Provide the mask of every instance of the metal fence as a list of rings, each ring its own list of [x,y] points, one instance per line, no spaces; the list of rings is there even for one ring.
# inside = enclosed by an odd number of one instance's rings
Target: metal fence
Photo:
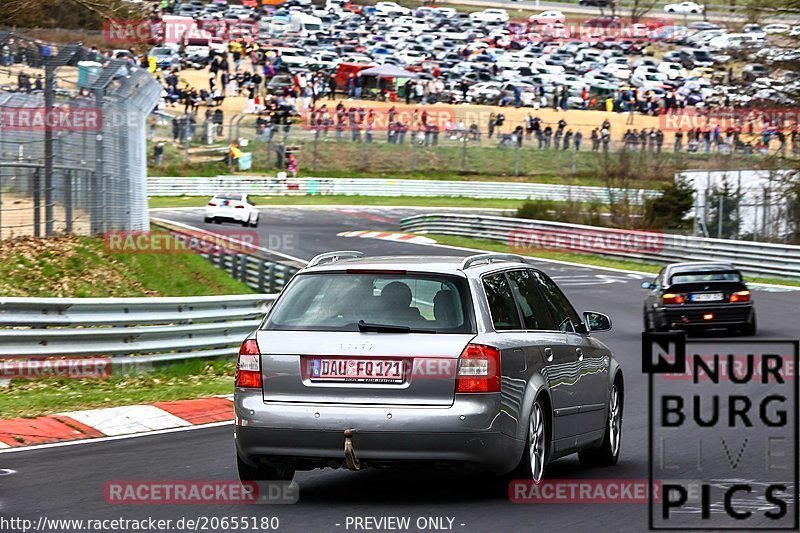
[[[612,203],[626,200],[630,203],[640,205],[646,197],[659,197],[660,192],[652,190],[631,189],[527,183],[441,180],[418,180],[355,178],[293,178],[281,179],[270,177],[217,176],[212,178],[157,177],[148,179],[148,195],[153,196],[211,196],[223,190],[230,190],[257,195],[348,195],[451,197],[517,199],[540,199],[545,200]]]
[[[800,279],[800,246],[796,246],[705,238],[651,232],[631,231],[589,226],[503,217],[477,216],[433,213],[409,217],[403,220],[400,226],[406,231],[418,233],[464,236],[507,243],[515,251],[522,253],[551,249],[556,251],[586,253],[623,259],[634,259],[646,262],[665,263],[680,261],[730,261],[748,275]]]
[[[766,155],[744,144],[738,149],[727,143],[688,142],[685,138],[676,154],[674,140],[669,136],[660,145],[648,134],[645,139],[638,137],[636,143],[622,141],[624,130],[614,131],[608,144],[592,141],[590,132],[598,126],[572,123],[581,119],[579,111],[564,115],[570,123],[560,136],[554,123],[552,136],[541,140],[527,133],[518,136],[513,131],[522,124],[509,121],[490,138],[485,127],[477,136],[457,130],[389,132],[384,129],[366,132],[363,125],[356,129],[346,126],[338,131],[334,125],[326,130],[312,129],[305,123],[272,126],[266,134],[258,135],[254,115],[225,117],[218,131],[211,120],[195,116],[194,136],[187,140],[181,116],[172,127],[166,117],[156,129],[150,156],[154,165],[152,175],[180,169],[184,165],[207,168],[210,163],[223,168],[227,162],[231,171],[285,171],[288,153],[295,154],[301,175],[341,175],[345,173],[367,173],[375,175],[432,174],[467,174],[479,176],[606,176],[622,152],[639,168],[671,165],[680,167],[687,161],[705,164],[709,161],[745,163],[750,166],[764,160],[783,157],[787,161],[800,156],[800,143],[785,143],[782,150],[775,140]],[[233,142],[246,156],[234,162],[228,158],[229,147]],[[576,145],[576,135],[566,136],[569,130],[582,132],[580,144]],[[164,143],[164,155],[155,156],[155,146]]]
[[[0,298],[0,358],[111,356],[113,365],[136,365],[199,358],[230,356],[236,354],[243,339],[256,328],[277,295],[272,294],[176,298]]]
[[[16,62],[3,68],[0,77],[9,80],[0,91],[0,239],[24,235],[49,236],[58,233],[97,234],[110,230],[143,230],[148,228],[146,181],[147,170],[146,119],[160,98],[161,87],[148,72],[124,60],[109,60],[102,64],[80,61],[90,58],[87,51],[77,45],[59,46],[36,43],[45,56],[14,57]],[[20,36],[0,31],[0,43],[26,41]]]

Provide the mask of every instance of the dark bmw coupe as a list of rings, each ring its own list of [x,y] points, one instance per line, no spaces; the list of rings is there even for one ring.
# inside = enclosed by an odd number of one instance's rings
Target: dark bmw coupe
[[[756,315],[751,293],[743,280],[741,273],[729,263],[710,262],[672,263],[663,268],[652,282],[643,282],[641,287],[651,290],[644,303],[643,315],[645,331],[728,329],[747,335],[756,335]]]

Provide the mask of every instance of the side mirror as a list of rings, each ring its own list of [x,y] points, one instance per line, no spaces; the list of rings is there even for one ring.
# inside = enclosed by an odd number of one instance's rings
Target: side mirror
[[[586,326],[589,332],[598,332],[611,330],[612,326],[610,317],[604,314],[596,312],[585,312],[584,317]]]
[[[644,289],[648,289],[649,290],[653,288],[653,284],[652,283],[648,281],[645,281],[641,283],[641,287]]]

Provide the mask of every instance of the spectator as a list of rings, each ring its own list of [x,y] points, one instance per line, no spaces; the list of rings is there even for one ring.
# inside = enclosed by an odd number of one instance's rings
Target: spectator
[[[298,170],[298,161],[293,153],[289,153],[286,166],[287,169],[292,178],[296,178]]]
[[[576,152],[580,151],[580,148],[582,140],[582,133],[579,131],[577,131],[574,136],[574,144],[575,150]]]

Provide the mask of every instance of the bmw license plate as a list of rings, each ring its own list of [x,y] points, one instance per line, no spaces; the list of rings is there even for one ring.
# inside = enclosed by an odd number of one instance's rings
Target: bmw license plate
[[[312,358],[309,362],[309,376],[312,381],[327,381],[373,383],[401,383],[404,378],[404,361],[400,359],[368,359],[346,358]]]
[[[701,294],[692,294],[690,299],[694,302],[714,302],[723,300],[723,293],[703,293]]]

